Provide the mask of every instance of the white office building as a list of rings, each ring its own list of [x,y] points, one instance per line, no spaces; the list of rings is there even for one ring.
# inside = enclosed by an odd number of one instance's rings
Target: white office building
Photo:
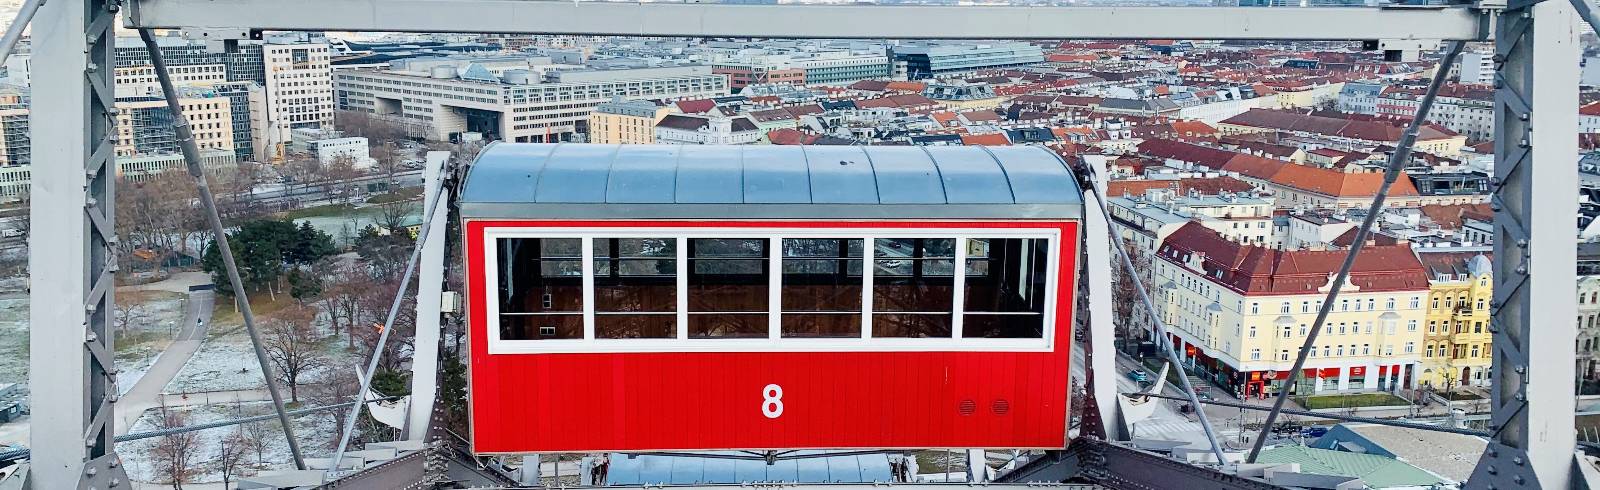
[[[416,128],[418,136],[447,141],[468,133],[481,133],[487,139],[520,142],[571,141],[575,134],[587,132],[588,117],[595,106],[619,96],[624,99],[672,100],[721,96],[729,93],[727,75],[712,74],[709,66],[624,67],[611,69],[563,69],[526,62],[523,68],[509,68],[498,62],[493,70],[478,60],[465,58],[441,63],[412,63],[385,70],[361,70],[341,71],[335,75],[338,107],[388,116]]]

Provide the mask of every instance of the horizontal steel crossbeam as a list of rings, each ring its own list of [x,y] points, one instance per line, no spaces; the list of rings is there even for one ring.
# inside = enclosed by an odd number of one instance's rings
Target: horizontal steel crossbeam
[[[1463,7],[1419,9],[1415,8],[1089,7],[758,5],[581,2],[509,0],[283,0],[268,2],[243,0],[137,0],[126,20],[129,27],[154,28],[515,33],[714,37],[998,39],[1237,39],[1348,40],[1405,39],[1484,40],[1477,11]]]

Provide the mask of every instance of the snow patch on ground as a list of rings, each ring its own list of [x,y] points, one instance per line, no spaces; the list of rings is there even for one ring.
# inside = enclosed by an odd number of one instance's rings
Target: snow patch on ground
[[[227,337],[207,339],[163,391],[170,393],[188,393],[214,391],[259,389],[265,386],[259,363],[247,338],[241,343]]]
[[[265,383],[250,340],[242,325],[226,325],[218,324],[212,326],[212,330],[201,346],[163,391],[170,393],[190,393],[218,391],[265,389]],[[366,361],[358,353],[347,350],[345,337],[331,335],[325,317],[318,317],[319,330],[328,335],[322,342],[326,356],[325,369],[339,368],[344,369]],[[315,381],[320,374],[320,370],[304,374],[300,381],[302,385]]]
[[[123,395],[134,386],[155,363],[158,358],[171,343],[185,317],[185,295],[170,292],[150,291],[139,291],[144,300],[141,304],[141,317],[128,326],[129,332],[116,339],[117,347],[116,353],[118,393]]]
[[[26,383],[28,379],[29,342],[28,327],[29,302],[27,296],[7,295],[0,298],[0,383]]]
[[[151,459],[152,450],[160,443],[161,437],[118,443],[118,453],[122,455],[130,479],[137,483],[161,485],[139,485],[154,488],[165,487],[167,483],[155,463]],[[303,415],[293,419],[296,434],[308,458],[326,456],[330,451],[339,429],[327,412]],[[250,475],[260,471],[293,469],[292,459],[281,429],[276,420],[265,421],[265,448],[259,462],[252,450],[245,456],[241,474]],[[186,483],[212,483],[221,481],[221,469],[218,464],[222,440],[235,431],[235,427],[221,427],[198,431],[199,436],[194,458],[197,474]],[[272,413],[272,405],[266,401],[250,403],[177,408],[171,409],[186,415],[185,425],[196,425]],[[130,433],[137,433],[155,430],[160,414],[160,410],[152,410],[145,413],[132,427]]]

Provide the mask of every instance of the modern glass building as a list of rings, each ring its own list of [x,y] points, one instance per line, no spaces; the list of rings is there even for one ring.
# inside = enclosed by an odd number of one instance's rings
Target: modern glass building
[[[984,69],[1021,66],[1044,62],[1044,54],[1040,47],[1031,44],[1012,42],[990,43],[935,43],[892,46],[890,50],[893,61],[906,63],[907,77],[912,80],[934,78],[971,72]]]

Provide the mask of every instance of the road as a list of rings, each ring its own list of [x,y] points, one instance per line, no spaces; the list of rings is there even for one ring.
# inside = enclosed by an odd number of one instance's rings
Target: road
[[[116,435],[125,435],[131,426],[146,410],[160,406],[162,390],[178,373],[199,348],[209,328],[214,300],[214,290],[188,291],[187,307],[181,330],[175,339],[151,367],[115,405]]]
[[[324,190],[325,185],[315,184],[309,188],[296,184],[270,184],[259,186],[253,190],[253,196],[257,201],[268,205],[280,203],[289,200],[297,200],[303,203],[308,203],[326,200],[330,198]],[[422,178],[420,169],[396,172],[395,179],[398,183],[395,187],[401,188],[422,186]],[[370,175],[347,180],[335,185],[326,187],[333,188],[380,183],[388,179],[383,175]]]

